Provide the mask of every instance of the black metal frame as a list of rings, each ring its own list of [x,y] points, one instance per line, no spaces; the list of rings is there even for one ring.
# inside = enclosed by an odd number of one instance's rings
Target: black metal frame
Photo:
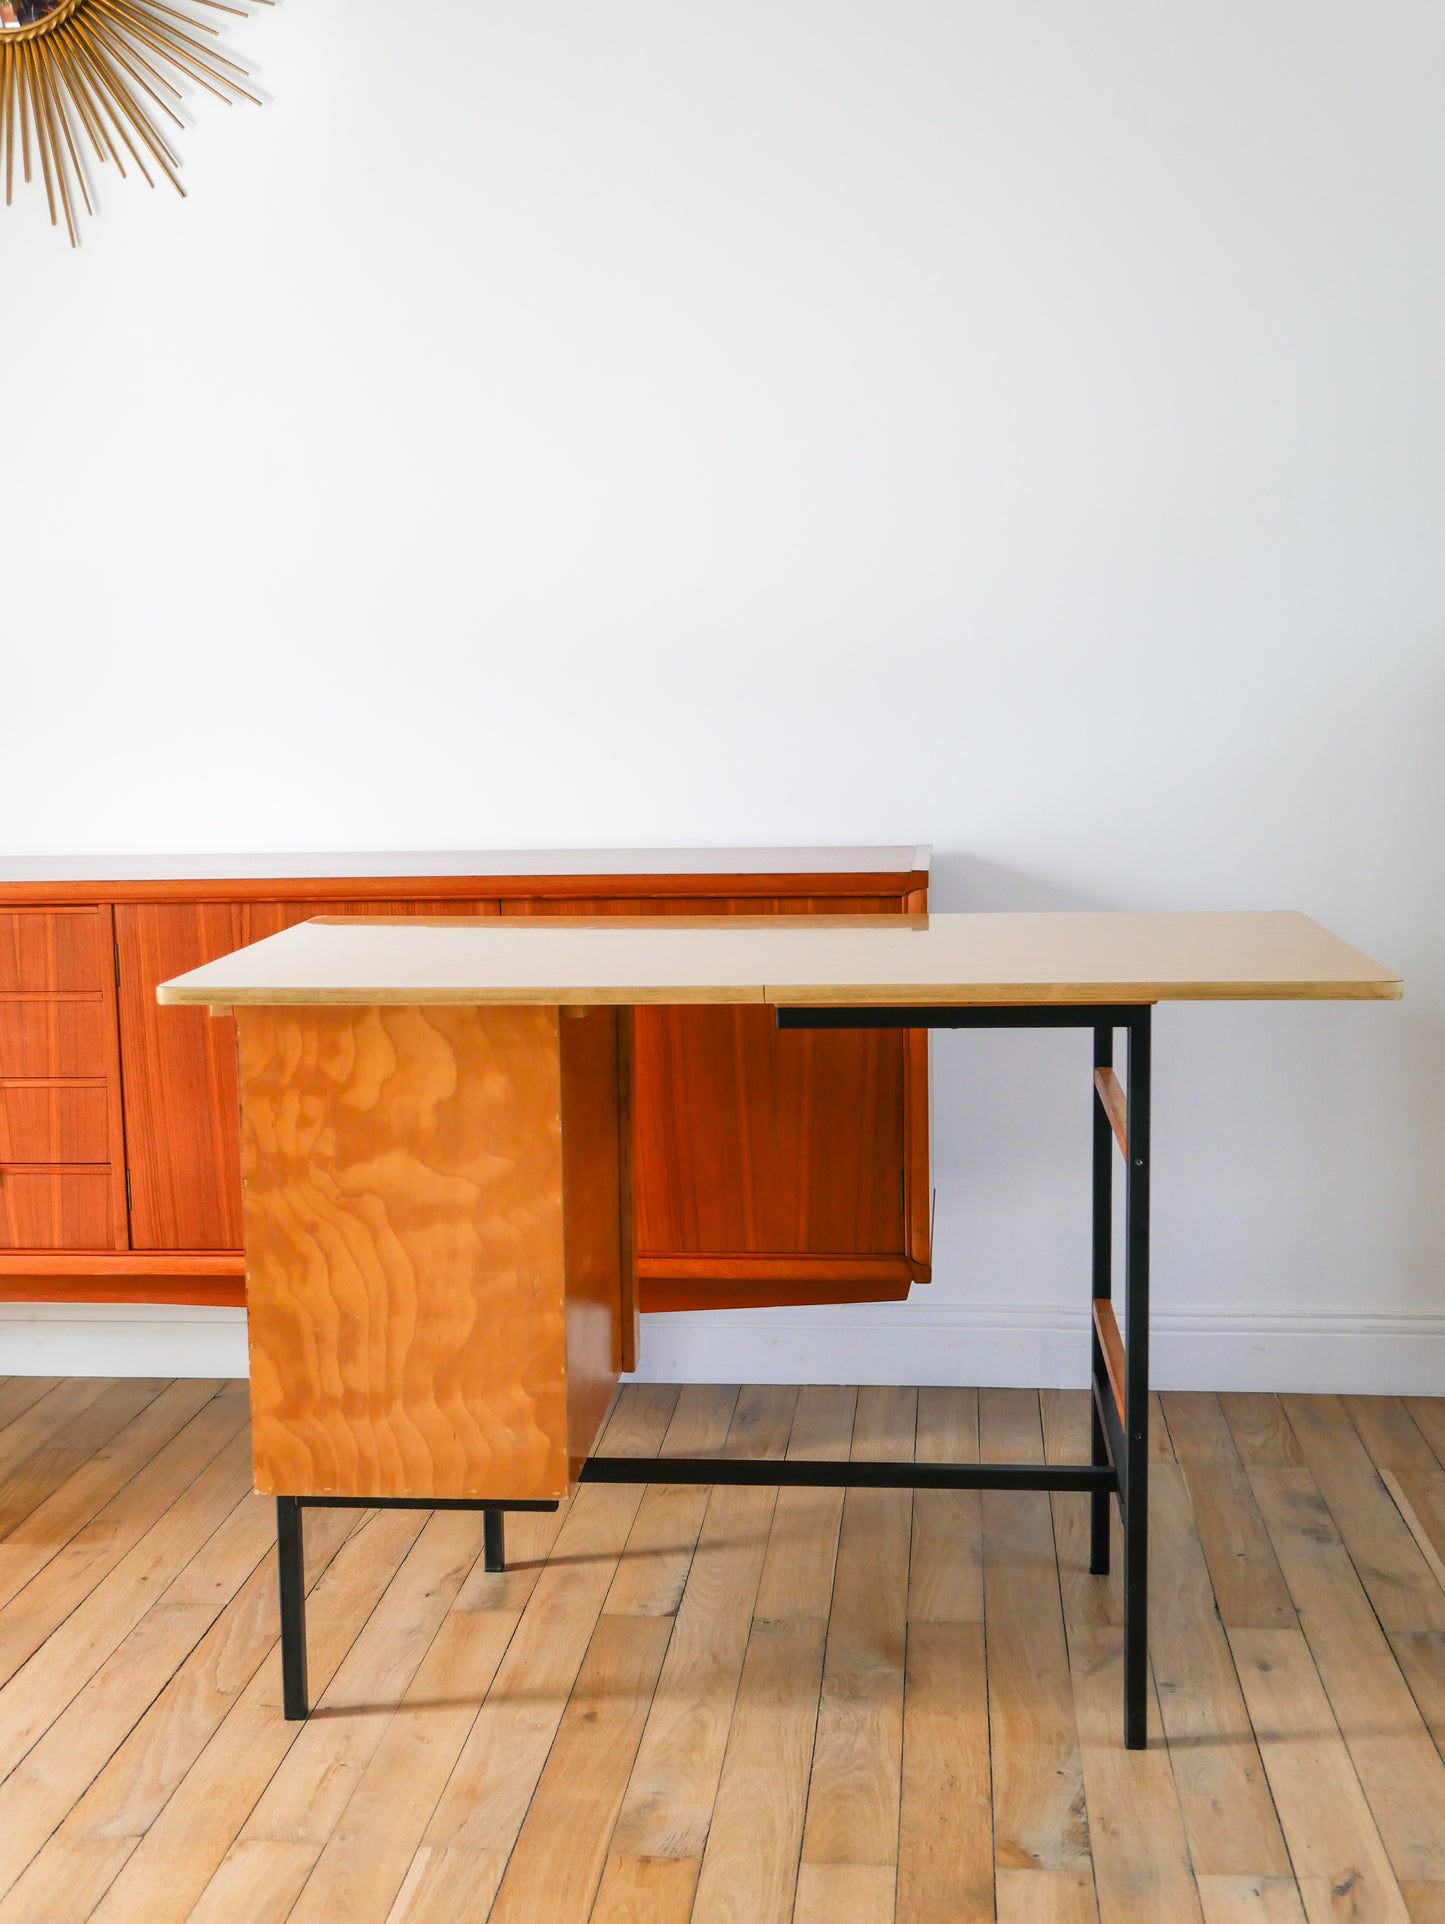
[[[1142,1749],[1147,1742],[1148,1610],[1150,1004],[780,1008],[774,1012],[780,1030],[1086,1028],[1093,1032],[1093,1069],[1112,1069],[1115,1030],[1126,1031],[1128,1120],[1126,1133],[1124,1409],[1118,1410],[1095,1317],[1091,1337],[1091,1459],[1089,1465],[888,1463],[720,1458],[589,1457],[579,1469],[579,1482],[1053,1491],[1087,1494],[1090,1500],[1090,1570],[1107,1575],[1110,1557],[1109,1494],[1119,1501],[1123,1546],[1124,1741],[1128,1749]],[[284,1715],[293,1721],[308,1715],[302,1511],[305,1507],[480,1509],[484,1512],[484,1567],[491,1572],[504,1568],[503,1512],[555,1510],[553,1501],[285,1496],[277,1498]],[[1096,1086],[1093,1110],[1092,1213],[1092,1296],[1112,1301],[1112,1216],[1114,1131]]]
[[[327,1495],[285,1495],[276,1497],[283,1701],[283,1716],[290,1721],[305,1720],[309,1713],[303,1532],[302,1511],[306,1508],[481,1510],[484,1518],[483,1557],[486,1572],[500,1573],[505,1569],[504,1512],[552,1512],[558,1508],[557,1500],[528,1500],[446,1499],[427,1497],[362,1497]]]

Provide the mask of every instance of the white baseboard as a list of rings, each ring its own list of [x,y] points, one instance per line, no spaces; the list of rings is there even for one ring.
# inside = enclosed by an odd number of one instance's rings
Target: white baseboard
[[[1088,1311],[1069,1308],[989,1308],[941,1303],[933,1307],[864,1305],[833,1308],[653,1315],[643,1319],[643,1363],[636,1380],[659,1382],[743,1382],[957,1384],[1008,1387],[1077,1387],[1087,1382]],[[1151,1369],[1158,1388],[1445,1395],[1445,1314],[1272,1314],[1155,1310]],[[238,1309],[140,1305],[0,1305],[0,1374],[243,1377],[247,1371],[244,1313]]]
[[[720,1312],[704,1316],[660,1315],[644,1319],[642,1380],[665,1382],[714,1381],[957,1384],[1002,1387],[1083,1387],[1088,1378],[1089,1314],[1072,1308],[994,1309],[942,1304],[897,1314],[872,1305],[816,1311]],[[1150,1373],[1157,1388],[1445,1395],[1445,1314],[1239,1314],[1155,1310]]]
[[[245,1312],[240,1308],[149,1304],[30,1304],[0,1303],[0,1375],[244,1378],[248,1373]]]

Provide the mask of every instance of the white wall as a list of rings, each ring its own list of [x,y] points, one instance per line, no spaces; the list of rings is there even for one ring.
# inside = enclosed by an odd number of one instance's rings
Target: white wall
[[[262,112],[201,101],[184,144],[187,203],[101,173],[103,212],[72,256],[32,190],[0,222],[5,354],[0,842],[7,851],[933,840],[937,906],[1300,906],[1406,973],[1404,1006],[1166,1009],[1156,1025],[1156,1275],[1161,1367],[1177,1379],[1445,1387],[1445,1000],[1441,733],[1445,694],[1445,118],[1439,110],[1445,15],[1434,0],[1047,1],[779,0],[288,4],[234,27],[270,98]],[[1075,1376],[1083,1352],[1087,1092],[1078,1038],[941,1038],[936,1053],[937,1284],[898,1310],[650,1326],[652,1368],[689,1374]]]

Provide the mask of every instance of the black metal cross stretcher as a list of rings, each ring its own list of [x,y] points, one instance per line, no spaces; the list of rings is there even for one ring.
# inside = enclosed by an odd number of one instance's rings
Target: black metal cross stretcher
[[[591,1456],[581,1465],[578,1482],[1088,1492],[1091,1508],[1090,1571],[1107,1575],[1110,1563],[1109,1495],[1117,1500],[1122,1520],[1124,1742],[1130,1750],[1146,1746],[1148,1684],[1149,1232],[1151,1004],[979,1006],[777,1007],[779,1029],[917,1029],[1088,1028],[1093,1034],[1091,1447],[1089,1465],[903,1463]],[[504,1568],[504,1512],[556,1510],[555,1501],[279,1496],[277,1506],[284,1716],[294,1721],[308,1716],[302,1510],[306,1507],[478,1509],[484,1511],[484,1569]],[[1125,1291],[1127,1348],[1121,1340],[1112,1300],[1112,1157],[1116,1141],[1125,1161]],[[1114,1039],[1120,1028],[1126,1033],[1127,1092],[1114,1074]]]

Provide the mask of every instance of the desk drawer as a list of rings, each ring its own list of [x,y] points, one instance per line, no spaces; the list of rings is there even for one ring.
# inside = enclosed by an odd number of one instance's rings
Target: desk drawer
[[[0,908],[0,992],[100,991],[110,958],[103,950],[99,909],[55,910]]]
[[[4,999],[0,995],[0,1078],[31,1077],[94,1077],[108,1074],[113,1046],[112,1017],[99,993],[91,1000]]]
[[[23,1079],[0,1080],[0,1163],[24,1163],[102,1164],[109,1160],[107,1087],[102,1080],[62,1083]]]
[[[24,1168],[0,1166],[0,1249],[29,1249],[102,1250],[113,1246],[111,1215],[111,1170],[106,1166],[78,1168]]]

